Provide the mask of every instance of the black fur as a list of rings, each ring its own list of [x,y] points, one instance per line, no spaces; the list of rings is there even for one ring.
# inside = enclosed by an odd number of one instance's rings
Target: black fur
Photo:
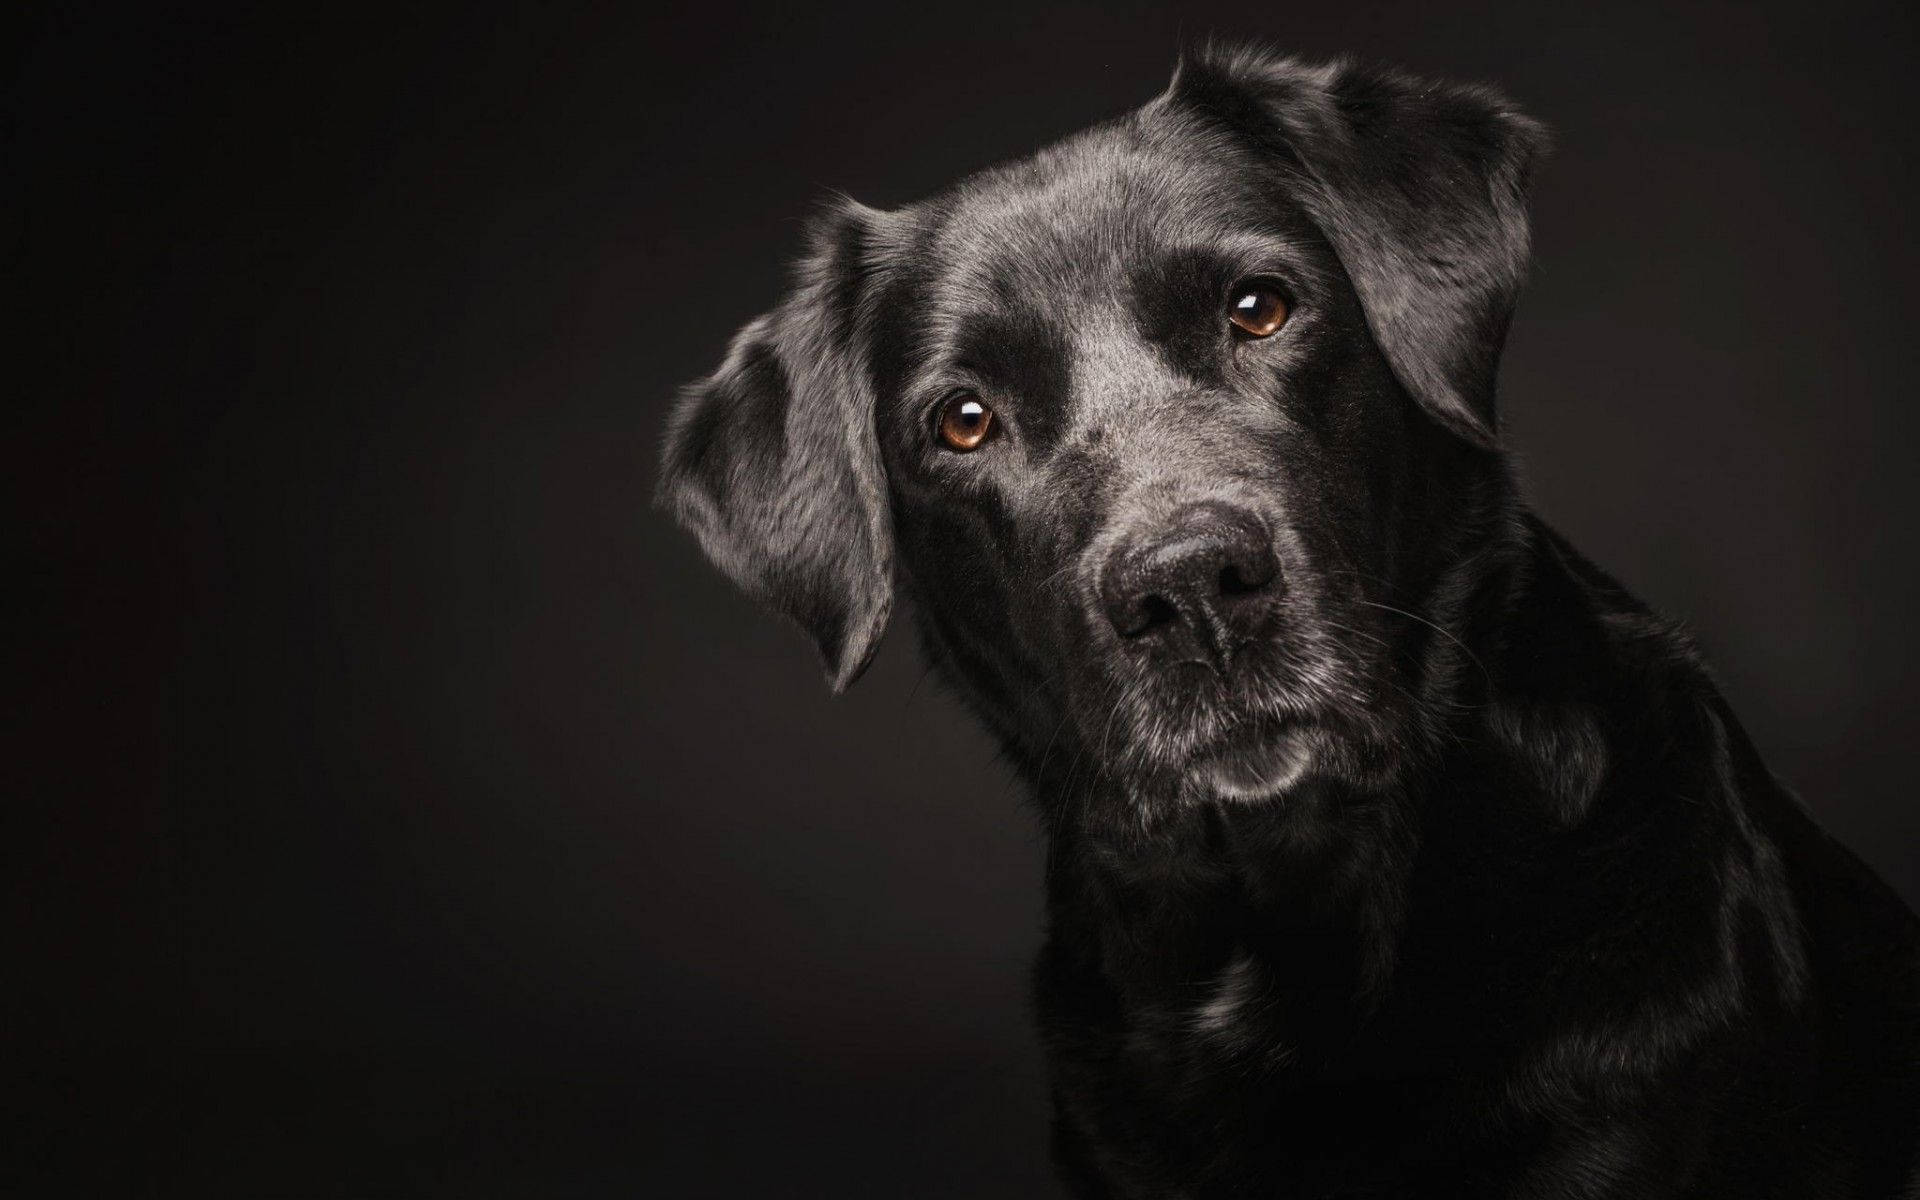
[[[1143,109],[894,213],[841,205],[822,224],[794,295],[743,331],[723,367],[691,390],[673,424],[661,494],[725,570],[812,630],[840,687],[860,671],[884,625],[896,582],[912,600],[926,652],[1000,738],[1048,826],[1050,935],[1035,976],[1057,1104],[1055,1147],[1063,1176],[1081,1196],[1912,1197],[1920,1122],[1920,929],[1912,914],[1771,777],[1685,640],[1523,509],[1498,443],[1494,370],[1529,250],[1523,194],[1545,137],[1494,93],[1341,64],[1320,68],[1246,52],[1200,55]],[[989,401],[1002,432],[970,455],[938,444],[932,414],[958,388]],[[1272,338],[1248,340],[1225,322],[1235,285],[1253,278],[1284,289],[1293,315]],[[1140,564],[1164,621],[1142,632],[1112,618],[1115,563]],[[1270,539],[1275,581],[1238,587],[1221,537],[1250,538]]]

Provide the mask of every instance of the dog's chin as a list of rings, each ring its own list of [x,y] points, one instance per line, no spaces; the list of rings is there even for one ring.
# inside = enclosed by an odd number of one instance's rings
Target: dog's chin
[[[1240,802],[1256,802],[1277,798],[1299,783],[1311,770],[1315,754],[1311,727],[1299,722],[1288,722],[1262,728],[1257,734],[1241,737],[1228,745],[1201,756],[1195,763],[1192,777],[1202,791],[1218,799]]]

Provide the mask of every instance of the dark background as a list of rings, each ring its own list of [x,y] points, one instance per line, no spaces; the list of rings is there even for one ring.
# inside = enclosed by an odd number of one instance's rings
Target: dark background
[[[183,10],[20,7],[10,38],[4,232],[16,392],[3,407],[16,519],[4,776],[4,1189],[16,1194],[1046,1196],[1042,1075],[1024,1007],[1024,967],[1038,933],[1040,841],[1010,777],[896,631],[859,687],[831,700],[806,642],[739,599],[647,505],[661,424],[674,387],[712,367],[734,327],[774,302],[803,217],[830,187],[885,207],[1143,101],[1163,87],[1181,38],[1253,34],[1315,57],[1346,51],[1500,84],[1559,132],[1535,198],[1538,267],[1514,326],[1502,384],[1510,432],[1538,507],[1641,594],[1692,623],[1758,741],[1822,819],[1913,899],[1920,896],[1920,810],[1911,802],[1920,599],[1915,563],[1915,38],[1903,5],[1556,6],[1480,4],[652,7],[250,18]]]

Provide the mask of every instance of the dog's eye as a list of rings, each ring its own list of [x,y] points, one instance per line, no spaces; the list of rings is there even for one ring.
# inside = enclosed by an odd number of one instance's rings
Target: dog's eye
[[[963,453],[974,450],[984,443],[994,431],[995,421],[993,412],[976,394],[962,391],[950,397],[941,405],[937,420],[937,432],[943,443],[951,450]]]
[[[1276,332],[1287,320],[1289,312],[1285,299],[1278,290],[1267,284],[1256,283],[1243,285],[1235,290],[1235,297],[1229,310],[1229,320],[1249,337],[1264,338]]]

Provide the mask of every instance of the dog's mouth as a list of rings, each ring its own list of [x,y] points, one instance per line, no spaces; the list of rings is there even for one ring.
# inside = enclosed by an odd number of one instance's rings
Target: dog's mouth
[[[1317,625],[1302,624],[1287,637],[1247,644],[1231,675],[1195,668],[1092,676],[1087,690],[1094,702],[1080,704],[1075,714],[1088,755],[1110,776],[1138,794],[1253,802],[1279,796],[1316,771],[1343,771],[1375,711],[1360,700],[1371,693],[1365,664],[1356,661],[1348,649],[1317,634]]]
[[[1225,742],[1196,756],[1194,776],[1208,790],[1223,799],[1245,801],[1268,799],[1285,791],[1299,781],[1313,765],[1313,725],[1300,718],[1273,718],[1256,724]]]

